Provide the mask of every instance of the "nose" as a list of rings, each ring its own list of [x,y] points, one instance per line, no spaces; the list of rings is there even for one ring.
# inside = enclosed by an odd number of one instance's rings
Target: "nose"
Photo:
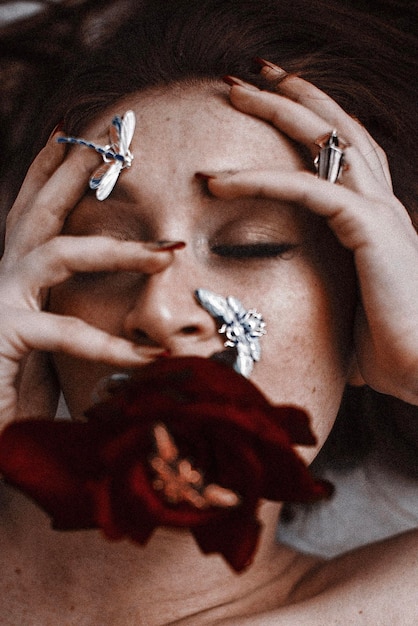
[[[139,345],[157,346],[168,350],[172,356],[197,356],[208,357],[222,348],[223,342],[217,330],[216,322],[198,303],[194,295],[195,289],[201,286],[188,268],[183,267],[177,260],[160,273],[152,274],[145,277],[133,299],[133,303],[124,320],[124,336]]]

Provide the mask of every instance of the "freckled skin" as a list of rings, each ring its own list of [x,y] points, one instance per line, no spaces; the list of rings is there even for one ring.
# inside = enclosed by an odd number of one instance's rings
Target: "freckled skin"
[[[197,180],[194,173],[270,167],[291,173],[306,168],[292,143],[265,122],[241,113],[229,106],[221,87],[208,86],[186,90],[171,89],[162,94],[150,93],[130,96],[100,117],[83,135],[94,138],[103,133],[113,114],[133,109],[138,120],[131,148],[135,158],[130,169],[123,171],[111,196],[101,204],[91,195],[86,195],[67,220],[65,232],[73,235],[104,234],[139,240],[183,240],[188,245],[175,253],[174,260],[163,272],[147,276],[131,273],[73,279],[51,291],[51,311],[77,316],[116,335],[123,336],[144,345],[157,345],[170,350],[173,356],[192,355],[207,357],[222,347],[222,340],[210,315],[199,306],[193,295],[196,288],[207,288],[223,296],[232,295],[240,299],[246,308],[257,308],[266,320],[267,335],[261,339],[262,357],[251,378],[273,402],[300,405],[312,415],[314,431],[322,445],[332,425],[341,400],[351,356],[351,330],[354,302],[354,281],[350,258],[337,242],[323,221],[297,206],[271,200],[246,198],[229,201],[211,197],[203,180]],[[111,370],[104,366],[79,361],[67,355],[56,355],[55,362],[70,411],[76,419],[91,404],[92,392],[99,380]],[[218,249],[255,243],[292,244],[293,248],[281,256],[234,258],[219,253]],[[310,450],[304,455],[310,461],[317,452]]]

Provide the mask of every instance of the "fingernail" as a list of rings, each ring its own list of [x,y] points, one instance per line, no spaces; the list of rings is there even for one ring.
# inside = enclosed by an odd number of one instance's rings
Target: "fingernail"
[[[215,176],[215,175],[208,174],[200,172],[196,172],[195,174],[195,178],[199,180],[206,181],[210,180],[216,177]]]
[[[288,73],[282,68],[271,62],[264,59],[260,57],[256,57],[255,60],[262,68],[260,72],[266,79],[271,80],[282,80],[288,76]]]
[[[232,174],[235,174],[237,170],[231,170],[233,169],[229,170],[219,170],[219,172],[196,172],[194,176],[198,179],[196,180],[201,180],[205,181],[212,180],[215,178],[222,178],[222,176],[232,176]]]
[[[167,349],[157,355],[157,358],[169,358],[171,355],[171,351]]]
[[[162,240],[155,242],[147,242],[142,245],[146,246],[149,249],[153,251],[171,251],[183,249],[187,244],[183,241],[170,241]]]
[[[64,122],[62,119],[54,128],[51,133],[49,137],[50,140],[56,133],[63,131],[64,127]]]
[[[228,75],[227,75],[223,77],[223,81],[230,86],[240,86],[249,90],[254,91],[259,91],[258,87],[240,79],[236,77]]]
[[[161,358],[168,358],[172,356],[170,350],[160,347],[149,346],[137,345],[133,345],[133,350],[140,356],[143,363],[151,363]]]

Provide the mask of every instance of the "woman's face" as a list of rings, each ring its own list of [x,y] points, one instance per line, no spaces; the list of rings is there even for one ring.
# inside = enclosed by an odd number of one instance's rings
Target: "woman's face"
[[[65,232],[76,236],[102,234],[141,241],[183,240],[187,247],[175,252],[174,261],[162,272],[151,275],[124,273],[81,275],[54,289],[51,294],[51,311],[77,316],[102,329],[144,345],[156,345],[169,350],[173,356],[193,355],[207,357],[222,349],[223,341],[214,320],[196,301],[194,293],[197,288],[205,288],[223,296],[234,295],[248,308],[256,308],[265,319],[268,334],[261,338],[262,360],[255,365],[251,378],[273,402],[300,405],[312,415],[314,429],[321,444],[330,430],[339,406],[351,355],[351,325],[354,302],[354,286],[351,264],[346,252],[339,246],[323,221],[300,207],[274,200],[246,198],[229,201],[215,198],[208,193],[206,182],[195,177],[196,172],[217,172],[255,168],[273,168],[290,173],[305,168],[301,158],[291,143],[265,122],[240,113],[230,106],[222,87],[205,86],[134,95],[101,116],[82,134],[90,139],[105,138],[112,115],[133,109],[138,122],[131,147],[134,157],[131,168],[123,171],[114,190],[106,201],[100,203],[90,192],[83,198],[67,220]],[[104,376],[115,371],[107,366],[81,361],[65,355],[57,355],[55,361],[70,413],[77,419],[92,402],[93,390]],[[309,450],[305,458],[314,456]]]

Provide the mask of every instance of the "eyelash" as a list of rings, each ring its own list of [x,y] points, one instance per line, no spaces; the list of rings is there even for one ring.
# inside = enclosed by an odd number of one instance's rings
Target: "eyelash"
[[[239,259],[254,258],[275,258],[284,256],[287,253],[297,248],[297,244],[283,243],[285,244],[267,243],[256,243],[252,244],[237,244],[233,245],[227,244],[223,244],[212,247],[212,253],[225,258]]]
[[[253,244],[223,244],[212,247],[211,252],[223,258],[236,259],[272,259],[284,256],[298,247],[297,244],[284,243],[280,244],[272,243],[255,243]],[[113,273],[110,272],[81,272],[75,274],[72,278],[73,283],[82,286],[87,286],[101,282]]]

